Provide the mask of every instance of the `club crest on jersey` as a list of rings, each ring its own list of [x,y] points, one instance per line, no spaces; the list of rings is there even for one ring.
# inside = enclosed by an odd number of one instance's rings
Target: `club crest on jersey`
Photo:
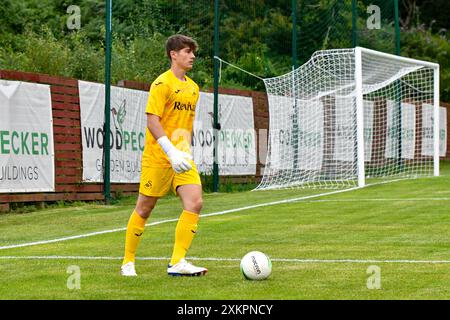
[[[178,101],[177,100],[174,104],[174,110],[182,110],[191,111],[195,111],[195,105],[192,105],[189,101],[186,105],[186,103],[182,103]]]

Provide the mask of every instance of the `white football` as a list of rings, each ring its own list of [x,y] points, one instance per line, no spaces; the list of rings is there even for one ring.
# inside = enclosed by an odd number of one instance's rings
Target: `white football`
[[[259,251],[251,251],[244,256],[241,260],[240,264],[240,268],[241,272],[246,279],[251,280],[262,280],[267,279],[270,275],[272,271],[272,264],[270,258],[265,254]]]

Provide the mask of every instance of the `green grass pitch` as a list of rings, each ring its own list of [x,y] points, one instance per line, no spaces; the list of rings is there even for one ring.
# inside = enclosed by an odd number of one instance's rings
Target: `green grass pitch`
[[[254,299],[296,300],[305,299],[448,299],[450,293],[450,163],[442,163],[441,176],[401,181],[371,186],[366,188],[290,202],[267,205],[216,215],[207,215],[212,213],[310,195],[330,192],[330,190],[295,190],[205,194],[203,216],[200,221],[198,233],[188,254],[193,263],[207,267],[210,271],[205,277],[191,278],[172,278],[165,273],[172,247],[176,220],[181,211],[179,200],[173,196],[161,199],[148,223],[162,222],[146,228],[139,248],[136,269],[139,276],[135,278],[122,277],[119,273],[125,238],[124,228],[134,205],[135,198],[126,198],[113,205],[84,204],[41,210],[29,213],[0,215],[0,299],[94,299],[229,300]],[[239,270],[239,260],[246,253],[253,250],[263,251],[272,258],[273,272],[269,279],[262,281],[245,280]],[[113,231],[51,243],[45,241],[111,230]],[[18,247],[17,245],[43,241],[43,243]],[[370,273],[372,266],[378,267],[379,273]],[[380,281],[373,287],[374,275]]]

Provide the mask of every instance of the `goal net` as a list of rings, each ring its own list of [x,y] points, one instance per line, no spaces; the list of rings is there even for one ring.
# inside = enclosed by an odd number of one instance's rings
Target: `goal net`
[[[316,52],[307,63],[287,74],[273,78],[264,79],[269,101],[269,128],[268,151],[262,179],[257,189],[298,188],[306,187],[331,188],[362,186],[375,181],[432,175],[439,175],[439,86],[439,68],[437,64],[397,56],[357,47],[353,49],[325,50]]]

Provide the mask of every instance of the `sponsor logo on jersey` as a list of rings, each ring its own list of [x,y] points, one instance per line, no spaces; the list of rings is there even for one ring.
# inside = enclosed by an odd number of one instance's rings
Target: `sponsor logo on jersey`
[[[177,101],[174,104],[174,110],[182,110],[191,111],[195,111],[195,105],[192,105],[189,101],[188,103],[184,103]]]

